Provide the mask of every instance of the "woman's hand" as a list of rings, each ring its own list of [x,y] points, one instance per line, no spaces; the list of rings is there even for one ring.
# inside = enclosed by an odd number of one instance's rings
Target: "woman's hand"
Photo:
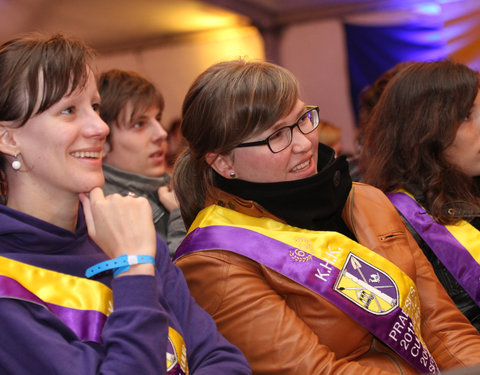
[[[156,234],[153,222],[151,206],[145,198],[141,197],[123,196],[116,194],[105,197],[101,188],[94,188],[88,195],[82,193],[79,197],[83,207],[89,235],[111,259],[125,254],[130,255],[150,255],[155,257],[156,251]],[[154,274],[154,267],[150,264],[139,264],[130,267],[130,270],[119,275],[136,274]]]
[[[174,209],[179,208],[179,204],[175,194],[173,190],[168,186],[162,186],[158,189],[158,193],[159,199],[163,206],[170,212]]]

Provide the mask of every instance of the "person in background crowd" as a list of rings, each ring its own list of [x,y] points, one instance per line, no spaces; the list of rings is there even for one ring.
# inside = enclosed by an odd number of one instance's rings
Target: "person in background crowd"
[[[465,65],[447,60],[437,62],[412,63],[402,70],[389,82],[374,109],[365,129],[362,163],[365,167],[365,181],[378,187],[386,193],[402,215],[408,227],[432,265],[439,279],[455,303],[476,328],[480,331],[480,255],[480,186],[478,182],[480,174],[480,86],[478,73]]]
[[[362,178],[364,166],[361,165],[361,159],[360,155],[362,150],[365,127],[368,122],[369,117],[380,97],[386,85],[398,72],[409,64],[409,62],[401,62],[383,73],[377,79],[373,84],[365,87],[360,94],[359,113],[359,117],[357,125],[356,144],[356,152],[348,158],[350,169],[350,173],[354,181],[362,182],[364,178]]]
[[[49,36],[31,35],[12,39],[0,46],[0,178],[2,188],[0,196],[0,328],[5,338],[0,346],[0,373],[5,374],[116,374],[251,374],[243,354],[219,334],[212,318],[194,302],[180,270],[171,263],[166,245],[155,233],[151,208],[146,199],[132,195],[123,198],[118,193],[105,198],[103,193],[102,152],[109,129],[99,116],[100,98],[92,69],[92,51],[81,42],[59,35]]]
[[[106,140],[103,171],[106,179],[103,189],[106,195],[114,193],[125,195],[129,192],[146,197],[152,207],[155,226],[157,233],[166,241],[172,255],[186,234],[186,230],[181,218],[178,202],[170,186],[170,176],[167,172],[167,133],[163,127],[161,121],[164,105],[164,98],[150,81],[134,72],[114,69],[101,74],[98,83],[99,90],[102,101],[100,115],[110,128],[110,133]]]

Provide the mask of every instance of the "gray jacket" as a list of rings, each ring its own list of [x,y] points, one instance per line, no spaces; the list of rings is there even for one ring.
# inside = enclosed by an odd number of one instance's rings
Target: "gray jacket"
[[[104,194],[109,195],[115,193],[126,195],[131,192],[139,196],[145,197],[149,202],[152,208],[154,223],[157,232],[163,240],[167,243],[171,257],[186,235],[186,229],[182,219],[179,209],[174,209],[169,213],[164,206],[160,203],[158,195],[158,188],[165,185],[169,185],[170,177],[168,174],[158,178],[152,177],[148,177],[133,173],[124,171],[109,165],[104,164],[103,169],[105,180],[105,184],[103,187]]]

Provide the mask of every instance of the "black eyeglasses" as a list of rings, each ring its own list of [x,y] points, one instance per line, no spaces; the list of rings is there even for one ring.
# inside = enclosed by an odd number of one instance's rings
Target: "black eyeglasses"
[[[281,128],[277,130],[265,139],[261,141],[249,142],[239,144],[237,147],[250,147],[254,146],[267,145],[272,153],[277,153],[287,148],[291,144],[293,137],[293,129],[297,126],[302,134],[306,135],[314,131],[319,126],[319,110],[318,106],[306,106],[307,111],[300,116],[296,123]]]

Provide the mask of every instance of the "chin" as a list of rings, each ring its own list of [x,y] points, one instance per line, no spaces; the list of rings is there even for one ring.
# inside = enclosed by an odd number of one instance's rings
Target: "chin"
[[[81,192],[89,192],[95,188],[98,187],[102,188],[105,182],[105,180],[102,175],[102,178],[96,179],[95,181],[91,181],[87,183],[84,182],[80,184],[77,185],[81,187],[79,194]]]
[[[166,172],[166,168],[160,168],[162,169],[156,168],[158,169],[148,171],[144,171],[142,174],[145,176],[150,177],[162,177]]]

